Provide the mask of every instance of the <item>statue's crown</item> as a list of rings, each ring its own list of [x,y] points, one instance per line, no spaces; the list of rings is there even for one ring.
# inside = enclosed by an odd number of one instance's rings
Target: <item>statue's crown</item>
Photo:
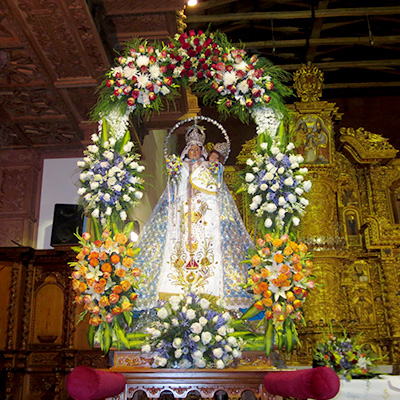
[[[229,148],[229,144],[226,142],[221,142],[223,143],[218,143],[214,146],[213,150],[217,151],[217,152],[224,158],[225,162],[229,154],[230,149]]]
[[[199,126],[196,123],[188,128],[186,133],[185,136],[186,144],[188,145],[192,145],[194,144],[203,147],[205,141],[206,135],[203,128]]]

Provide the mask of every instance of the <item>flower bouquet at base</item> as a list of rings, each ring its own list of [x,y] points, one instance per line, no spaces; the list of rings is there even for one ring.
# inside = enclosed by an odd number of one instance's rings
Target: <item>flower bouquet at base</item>
[[[295,320],[304,323],[302,306],[310,291],[315,285],[311,275],[311,270],[313,266],[312,257],[305,244],[290,241],[287,234],[274,237],[267,233],[263,238],[259,238],[256,242],[256,248],[248,250],[248,259],[242,262],[250,265],[248,272],[249,276],[248,281],[242,285],[244,289],[253,294],[255,303],[243,314],[242,319],[249,319],[261,313],[262,318],[257,326],[261,327],[264,323],[265,327],[264,341],[266,354],[268,357],[275,343],[280,350],[283,346],[288,353],[292,351],[296,343],[299,343]]]
[[[89,313],[89,325],[87,334],[88,342],[92,348],[97,342],[106,354],[109,350],[114,339],[118,348],[130,348],[129,342],[126,337],[125,328],[131,326],[133,322],[133,309],[137,295],[135,291],[141,282],[142,278],[140,269],[132,268],[134,259],[140,250],[134,247],[125,234],[117,232],[114,237],[106,229],[102,234],[101,239],[90,241],[90,233],[83,233],[81,237],[77,235],[81,246],[72,248],[77,252],[76,261],[68,263],[74,269],[71,275],[73,288],[77,293],[75,300],[77,304],[84,305],[84,310],[81,314],[79,321],[83,320]]]
[[[366,348],[365,344],[359,344],[361,332],[353,339],[348,336],[344,328],[341,335],[335,334],[331,325],[328,333],[324,332],[322,341],[318,343],[313,356],[314,364],[318,366],[327,366],[334,370],[340,377],[350,380],[355,377],[360,378],[371,378],[380,374],[374,369],[378,360],[383,359],[377,357],[372,351]]]
[[[241,357],[244,344],[239,332],[235,332],[230,314],[223,309],[224,304],[223,300],[217,300],[214,306],[205,296],[189,293],[185,295],[172,296],[158,309],[156,318],[147,329],[149,334],[142,347],[142,352],[153,356],[153,367],[180,368],[213,368],[222,369],[228,366],[236,359]]]

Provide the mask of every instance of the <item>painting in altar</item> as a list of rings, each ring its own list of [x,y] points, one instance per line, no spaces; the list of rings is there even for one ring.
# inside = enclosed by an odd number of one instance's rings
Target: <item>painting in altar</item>
[[[305,117],[307,118],[302,118],[297,121],[291,136],[298,153],[302,155],[306,164],[326,164],[330,163],[330,137],[329,132],[321,118],[310,116]]]

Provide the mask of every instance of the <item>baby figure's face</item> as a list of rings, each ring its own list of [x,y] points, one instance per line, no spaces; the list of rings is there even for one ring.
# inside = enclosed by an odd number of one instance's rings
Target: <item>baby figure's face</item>
[[[209,157],[209,161],[212,162],[219,162],[219,157],[217,153],[216,152],[212,152]]]

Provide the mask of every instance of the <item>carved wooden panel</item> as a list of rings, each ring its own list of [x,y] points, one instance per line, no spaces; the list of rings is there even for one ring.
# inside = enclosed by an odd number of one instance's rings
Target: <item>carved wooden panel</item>
[[[0,313],[0,349],[4,349],[6,346],[7,332],[8,320],[9,312],[3,312],[9,310],[10,300],[10,295],[12,292],[11,288],[12,278],[12,263],[8,262],[0,262],[0,293],[3,293],[5,295],[0,296],[0,310],[5,310]]]
[[[109,15],[120,15],[124,14],[147,13],[160,12],[180,10],[184,8],[185,1],[181,0],[156,0],[149,2],[140,2],[138,1],[128,2],[125,0],[105,0],[104,3],[106,10]]]
[[[39,123],[35,123],[23,124],[18,125],[22,128],[33,145],[57,145],[78,142],[80,138],[78,133],[73,125],[68,123],[61,123],[57,122],[53,123],[47,122],[43,122]]]
[[[28,145],[29,143],[22,131],[14,125],[10,125],[4,124],[0,126],[0,146],[3,148],[8,146],[13,147],[24,145]]]

